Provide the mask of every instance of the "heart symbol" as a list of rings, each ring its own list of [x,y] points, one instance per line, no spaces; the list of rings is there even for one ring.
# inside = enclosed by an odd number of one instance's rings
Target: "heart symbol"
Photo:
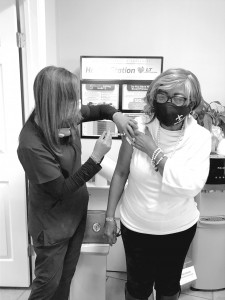
[[[142,66],[143,67],[138,67],[138,72],[141,73],[144,71],[144,67]]]

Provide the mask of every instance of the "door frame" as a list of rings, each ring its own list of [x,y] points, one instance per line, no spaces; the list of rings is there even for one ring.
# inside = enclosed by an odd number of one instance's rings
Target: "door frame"
[[[19,48],[20,57],[21,79],[22,77],[23,101],[22,106],[24,110],[24,122],[26,121],[32,111],[34,107],[33,90],[33,84],[35,77],[39,70],[46,66],[46,0],[16,0],[17,10],[18,32],[21,32],[24,36],[25,41],[23,47]]]
[[[45,11],[45,0],[16,0],[17,24],[17,38],[20,39],[20,46],[18,46],[19,56],[20,75],[21,95],[22,121],[24,125],[34,107],[33,90],[33,84],[35,76],[40,69],[46,65],[46,45],[45,40],[46,40]],[[34,270],[35,254],[33,250],[32,241],[31,237],[28,232],[29,254],[30,276],[30,283],[34,278]],[[26,201],[28,207],[28,180],[25,173]]]

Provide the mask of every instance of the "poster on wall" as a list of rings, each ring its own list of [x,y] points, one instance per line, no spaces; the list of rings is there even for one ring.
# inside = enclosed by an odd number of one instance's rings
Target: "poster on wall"
[[[112,106],[131,117],[135,117],[143,113],[145,102],[146,93],[150,84],[163,70],[163,57],[158,56],[146,57],[131,57],[95,56],[81,56],[80,59],[81,79],[80,77],[81,100],[83,105],[88,105],[107,104]],[[91,138],[95,138],[101,135],[103,131],[110,130],[112,134],[113,138],[119,138],[117,127],[112,121],[106,120],[97,121],[82,123],[81,128],[81,137]]]
[[[110,84],[102,83],[104,84],[94,83],[84,83],[83,82],[81,92],[82,90],[82,104],[87,105],[94,104],[92,105],[101,104],[109,104],[113,106],[118,109],[119,105],[119,85],[117,84]]]
[[[81,87],[82,99],[82,104],[87,105],[107,104],[112,106],[117,109],[119,108],[119,84],[95,83],[82,83]],[[118,132],[116,126],[112,121],[108,120],[104,120],[100,121],[88,122],[82,124],[82,136],[92,136],[94,137],[99,136],[105,131],[110,130],[113,136],[116,137],[118,136]]]
[[[122,110],[137,110],[141,111],[144,109],[145,103],[145,99],[149,84],[144,85],[142,84],[123,84],[122,89]]]

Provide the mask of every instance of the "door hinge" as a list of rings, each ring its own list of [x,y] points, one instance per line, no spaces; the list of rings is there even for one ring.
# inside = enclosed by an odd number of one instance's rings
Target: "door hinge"
[[[26,43],[25,35],[24,33],[18,32],[16,34],[17,43],[17,47],[20,48],[26,47],[25,46],[25,41]]]
[[[34,250],[33,245],[29,244],[28,247],[28,256],[33,256],[34,254]]]

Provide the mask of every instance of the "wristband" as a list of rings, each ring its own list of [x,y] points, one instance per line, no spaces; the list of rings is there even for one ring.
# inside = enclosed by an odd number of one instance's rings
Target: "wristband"
[[[160,158],[159,159],[155,164],[156,168],[158,166],[161,161],[165,158],[165,154]]]
[[[113,217],[107,217],[104,219],[108,222],[115,222],[115,218]]]
[[[154,161],[155,161],[156,158],[160,152],[162,152],[161,148],[158,147],[153,153],[151,160]]]

